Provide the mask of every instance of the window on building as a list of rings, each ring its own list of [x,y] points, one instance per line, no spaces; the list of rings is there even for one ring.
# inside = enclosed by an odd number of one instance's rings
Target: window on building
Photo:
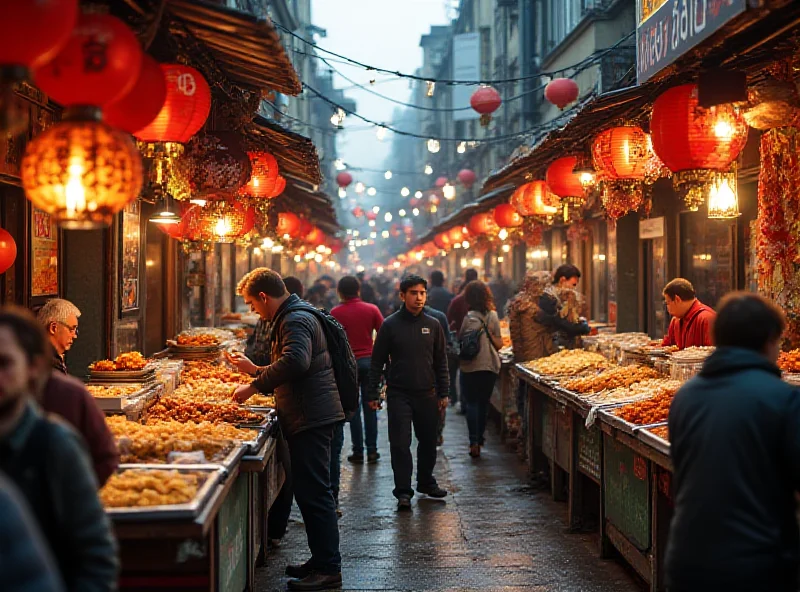
[[[591,9],[596,0],[544,0],[544,8],[543,15],[544,21],[545,53],[552,51],[563,41],[580,22],[587,10]]]

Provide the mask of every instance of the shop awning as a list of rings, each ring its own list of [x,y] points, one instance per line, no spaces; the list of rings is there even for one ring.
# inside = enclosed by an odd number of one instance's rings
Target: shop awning
[[[302,86],[291,61],[285,51],[278,33],[270,21],[233,9],[200,0],[167,0],[167,10],[172,19],[170,30],[173,35],[180,37],[187,32],[207,47],[218,67],[235,84],[263,93],[273,90],[288,95],[299,95],[302,91]]]
[[[243,130],[246,145],[249,150],[265,150],[271,152],[277,160],[281,173],[288,179],[293,179],[314,186],[321,184],[322,179],[317,151],[313,142],[307,137],[284,128],[280,124],[260,116],[256,116],[252,122],[246,125]]]

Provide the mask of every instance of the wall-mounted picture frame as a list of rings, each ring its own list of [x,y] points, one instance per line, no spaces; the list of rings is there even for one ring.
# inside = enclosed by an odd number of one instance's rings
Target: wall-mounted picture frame
[[[120,218],[120,231],[119,276],[120,280],[119,291],[119,308],[121,316],[132,316],[138,314],[141,304],[141,267],[142,247],[141,224],[141,209],[138,201],[133,201],[125,207]]]
[[[59,232],[57,224],[53,216],[43,211],[31,206],[30,215],[30,250],[31,263],[30,286],[30,295],[32,303],[43,302],[47,299],[59,296]]]

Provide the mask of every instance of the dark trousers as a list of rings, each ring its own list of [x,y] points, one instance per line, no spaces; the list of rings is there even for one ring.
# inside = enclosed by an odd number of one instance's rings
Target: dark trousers
[[[279,430],[276,436],[276,455],[280,463],[283,465],[285,473],[285,481],[274,502],[269,511],[267,523],[267,537],[270,539],[281,539],[285,535],[291,513],[293,498],[292,479],[291,460],[288,446],[284,437]]]
[[[340,422],[334,425],[333,437],[331,444],[330,478],[331,486],[335,501],[338,503],[340,486],[341,466],[341,457],[344,441],[344,422]]]
[[[310,562],[313,567],[323,573],[332,574],[341,572],[341,558],[339,550],[339,532],[334,499],[331,488],[330,477],[331,446],[335,424],[323,426],[309,429],[287,437],[291,459],[294,495],[301,512],[305,526],[308,543],[312,556]]]
[[[466,404],[466,412],[470,445],[483,444],[488,412],[488,406],[497,377],[495,373],[488,371],[465,372],[461,371],[461,387],[462,403]]]
[[[378,433],[377,420],[377,412],[369,407],[369,403],[366,397],[371,361],[371,357],[357,359],[358,375],[360,390],[360,405],[350,422],[350,427],[353,451],[356,454],[363,454],[366,439],[366,450],[368,454],[377,452],[377,437]],[[362,427],[362,410],[363,412],[363,430]]]
[[[391,458],[395,484],[394,495],[413,495],[414,491],[411,486],[413,467],[413,460],[411,451],[412,425],[418,442],[417,451],[417,488],[423,490],[435,487],[437,483],[433,475],[436,458],[437,425],[439,421],[438,399],[435,393],[409,393],[390,390],[387,394],[388,421]]]

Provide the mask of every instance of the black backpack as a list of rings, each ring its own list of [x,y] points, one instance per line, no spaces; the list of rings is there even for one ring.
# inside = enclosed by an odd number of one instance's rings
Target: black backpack
[[[326,339],[328,351],[330,355],[342,407],[348,422],[358,410],[359,394],[359,384],[357,363],[344,328],[328,311],[310,306],[304,309],[312,313],[319,321]]]
[[[459,357],[461,360],[470,361],[475,359],[478,355],[480,351],[482,334],[485,330],[488,338],[488,330],[484,321],[480,329],[467,331],[462,334],[459,340]]]

